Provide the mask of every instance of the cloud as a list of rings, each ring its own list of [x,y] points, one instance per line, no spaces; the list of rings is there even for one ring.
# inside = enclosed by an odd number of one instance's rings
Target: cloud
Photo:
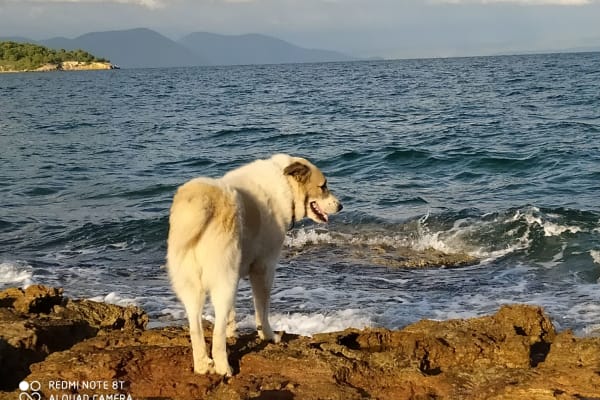
[[[74,3],[81,4],[98,4],[107,3],[126,4],[135,5],[151,9],[157,9],[165,7],[165,4],[163,0],[0,0],[0,4],[5,3],[13,3],[39,5],[66,4],[70,4]]]
[[[592,0],[435,0],[434,3],[459,4],[484,4],[507,3],[525,5],[550,5],[573,6],[579,6],[591,4],[598,1]]]

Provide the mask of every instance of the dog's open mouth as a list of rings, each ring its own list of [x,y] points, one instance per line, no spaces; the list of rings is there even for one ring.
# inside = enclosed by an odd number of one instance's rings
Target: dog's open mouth
[[[319,206],[315,200],[310,203],[310,207],[313,212],[317,217],[317,218],[323,222],[328,222],[328,216]]]

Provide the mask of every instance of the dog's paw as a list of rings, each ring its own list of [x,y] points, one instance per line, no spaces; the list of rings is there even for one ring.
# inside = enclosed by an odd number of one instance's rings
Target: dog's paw
[[[208,358],[202,359],[204,360],[195,361],[194,366],[194,371],[196,374],[200,374],[202,375],[206,374],[213,373],[215,372],[215,368],[214,361],[210,358],[206,357]]]
[[[282,338],[282,336],[283,335],[274,333],[272,338],[270,339],[273,343],[277,344],[281,342]]]
[[[281,342],[281,335],[275,333],[271,330],[266,331],[262,329],[258,329],[258,334],[261,339],[262,340],[266,341],[270,341],[274,343],[278,343]]]
[[[233,375],[232,369],[228,363],[221,364],[217,363],[216,365],[215,363],[214,373],[218,374],[223,376],[230,377]]]
[[[270,330],[263,330],[262,326],[258,326],[257,328],[257,332],[260,339],[264,341],[266,340],[270,340],[272,338],[273,334],[274,333]]]

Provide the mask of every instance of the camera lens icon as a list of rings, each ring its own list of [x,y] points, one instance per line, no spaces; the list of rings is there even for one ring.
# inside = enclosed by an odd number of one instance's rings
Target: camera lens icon
[[[19,388],[21,392],[29,392],[27,391],[37,392],[41,391],[41,387],[42,387],[41,383],[38,381],[33,381],[29,382],[25,381],[23,381],[19,383]]]

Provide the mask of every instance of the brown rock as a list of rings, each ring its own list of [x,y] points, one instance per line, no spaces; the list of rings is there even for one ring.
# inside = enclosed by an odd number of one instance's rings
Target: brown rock
[[[145,328],[148,318],[143,311],[135,307],[122,308],[118,306],[88,301],[73,301],[65,299],[62,295],[62,289],[49,288],[41,285],[33,285],[24,290],[11,288],[0,293],[0,390],[13,390],[21,380],[29,374],[29,366],[46,358],[48,354],[65,350],[86,339],[95,336],[102,330],[121,329],[130,331]]]
[[[33,285],[24,290],[17,288],[10,288],[0,293],[0,307],[7,308],[13,308],[16,312],[25,314],[30,313],[48,313],[56,305],[60,305],[65,301],[62,289],[50,288],[40,285]]]
[[[144,329],[148,322],[148,316],[144,311],[137,307],[133,306],[121,307],[110,304],[96,302],[88,300],[69,300],[64,307],[58,306],[53,309],[53,312],[57,317],[68,320],[84,320],[91,326],[98,329],[123,329],[127,330]]]
[[[502,307],[495,315],[478,318],[444,321],[420,321],[397,331],[382,329],[348,330],[341,332],[315,335],[311,338],[285,334],[280,344],[262,343],[253,332],[229,341],[229,356],[235,375],[228,379],[213,375],[201,376],[193,373],[189,334],[185,328],[169,328],[142,330],[139,324],[132,322],[128,329],[99,329],[114,326],[114,318],[102,324],[97,313],[92,319],[98,330],[95,335],[63,350],[57,350],[32,366],[27,381],[40,381],[45,398],[70,394],[105,395],[117,393],[136,398],[217,399],[358,399],[589,399],[600,398],[600,338],[578,338],[567,332],[556,334],[551,322],[540,307],[515,305]],[[15,327],[8,340],[12,343],[29,340],[27,327]],[[69,390],[57,390],[50,387],[52,381],[67,381],[80,386]],[[82,383],[92,381],[106,382],[112,389],[85,389]],[[211,339],[211,329],[207,327],[204,332],[209,343]]]

